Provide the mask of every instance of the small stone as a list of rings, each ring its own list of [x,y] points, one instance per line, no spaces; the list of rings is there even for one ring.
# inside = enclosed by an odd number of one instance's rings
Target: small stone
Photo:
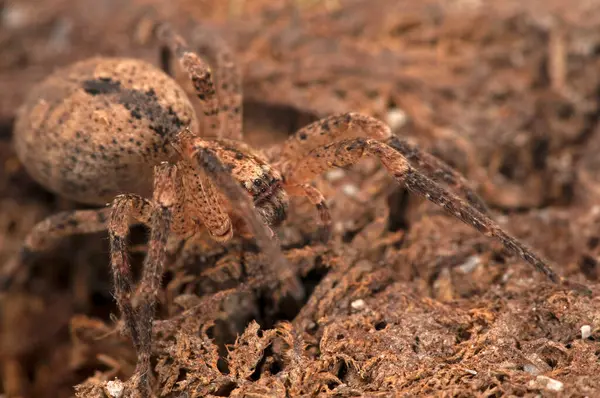
[[[474,269],[475,270],[480,263],[480,259],[479,256],[473,255],[475,256],[470,256],[464,263],[459,266],[460,271],[465,274],[471,273]]]
[[[581,328],[581,337],[582,339],[586,339],[590,337],[591,335],[591,326],[589,325],[583,325]]]
[[[351,307],[356,310],[360,310],[365,308],[366,304],[363,299],[359,299],[357,300],[356,300],[351,303]]]
[[[346,174],[344,170],[340,169],[335,169],[328,171],[325,175],[325,177],[328,181],[333,182],[341,179],[344,178],[345,174]]]
[[[358,187],[356,185],[350,184],[346,184],[342,186],[342,191],[348,196],[352,197],[356,197],[359,191]]]
[[[478,374],[478,372],[474,370],[468,369],[464,369],[466,373],[470,374],[474,376]]]
[[[546,376],[540,376],[542,375],[538,376],[537,377],[535,381],[532,380],[533,384],[538,384],[536,385],[547,390],[559,392],[563,390],[564,389],[564,385],[563,383],[559,381]]]
[[[526,364],[522,367],[524,371],[533,375],[537,375],[540,373],[539,369],[535,366],[531,364]]]
[[[309,331],[313,331],[317,330],[318,326],[315,322],[311,322],[306,325],[306,330]]]
[[[402,127],[407,123],[408,119],[406,112],[398,108],[390,108],[387,113],[387,123],[393,131]]]
[[[107,394],[112,398],[121,398],[123,394],[124,387],[123,382],[116,378],[115,379],[115,380],[106,382],[106,386],[105,389]]]

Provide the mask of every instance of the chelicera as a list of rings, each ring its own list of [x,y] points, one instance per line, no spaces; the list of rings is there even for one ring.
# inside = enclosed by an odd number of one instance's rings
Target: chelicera
[[[57,71],[34,88],[18,113],[14,134],[16,152],[30,174],[42,185],[58,194],[83,203],[101,205],[110,202],[110,206],[97,209],[64,212],[40,221],[26,238],[18,257],[4,266],[4,276],[7,282],[32,253],[43,251],[58,239],[68,235],[108,230],[116,300],[138,355],[138,362],[131,386],[146,395],[151,365],[151,335],[157,294],[163,272],[167,237],[172,234],[187,238],[206,228],[216,241],[228,241],[235,232],[254,237],[262,250],[273,259],[274,272],[300,289],[272,236],[272,228],[285,220],[289,196],[304,196],[315,205],[322,226],[326,230],[331,222],[325,198],[310,182],[331,167],[350,167],[365,155],[375,156],[399,183],[448,211],[452,215],[486,235],[494,238],[556,283],[565,282],[538,255],[504,231],[488,216],[486,207],[461,175],[441,161],[393,135],[386,124],[372,117],[355,113],[333,115],[302,128],[281,144],[261,152],[243,143],[242,126],[242,100],[240,75],[229,49],[220,40],[208,37],[204,44],[215,60],[215,79],[208,64],[191,50],[183,39],[164,23],[155,29],[167,60],[172,57],[189,77],[202,106],[202,127],[184,90],[166,73],[143,61],[131,59],[95,58],[82,61]],[[134,285],[126,250],[126,240],[131,224],[146,224],[152,230],[140,284],[140,305],[134,309],[131,300]],[[467,199],[462,199],[436,182],[440,179]]]

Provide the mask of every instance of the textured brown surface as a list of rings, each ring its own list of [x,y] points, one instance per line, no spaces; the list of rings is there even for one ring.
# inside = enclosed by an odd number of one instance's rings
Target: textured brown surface
[[[289,260],[302,277],[309,296],[300,303],[268,289],[275,279],[248,242],[237,240],[223,247],[202,236],[179,247],[173,245],[161,295],[160,321],[155,322],[155,391],[164,395],[273,396],[312,394],[387,396],[393,391],[417,395],[472,396],[594,396],[600,393],[600,302],[598,298],[600,223],[597,150],[600,145],[598,118],[600,16],[592,1],[422,1],[298,1],[298,13],[282,2],[200,1],[49,1],[2,2],[0,81],[0,261],[5,261],[35,222],[54,212],[78,207],[41,189],[18,163],[10,145],[14,113],[33,84],[57,67],[97,54],[140,58],[158,65],[158,52],[148,37],[148,4],[156,3],[156,13],[175,20],[190,42],[194,33],[188,18],[211,22],[235,48],[244,73],[245,131],[254,145],[283,140],[293,130],[319,117],[340,111],[360,111],[389,120],[397,134],[407,136],[465,173],[489,204],[500,224],[556,263],[557,272],[593,288],[589,298],[555,288],[498,245],[425,202],[401,190],[374,161],[368,160],[351,169],[328,174],[315,185],[329,198],[335,237],[326,247],[318,243],[316,210],[305,200],[292,200],[288,220],[278,231]],[[75,384],[81,396],[102,396],[106,380],[125,379],[132,374],[136,359],[129,340],[119,335],[109,273],[105,234],[72,238],[39,260],[26,289],[2,296],[1,349],[2,389],[11,396],[71,396]],[[131,260],[138,265],[146,252],[144,230],[135,230],[130,240],[137,249]],[[562,382],[562,392],[553,392],[547,377]],[[591,334],[582,339],[582,327],[588,325]]]

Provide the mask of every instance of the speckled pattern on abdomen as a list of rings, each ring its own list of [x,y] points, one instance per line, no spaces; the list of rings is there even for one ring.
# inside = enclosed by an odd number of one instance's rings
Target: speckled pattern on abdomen
[[[187,126],[197,131],[196,115],[184,91],[167,75],[148,63],[135,59],[92,58],[56,71],[33,89],[18,113],[14,134],[14,143],[17,154],[27,170],[39,183],[58,194],[79,202],[90,204],[106,204],[120,193],[136,193],[149,198],[152,193],[152,166],[176,156],[169,143],[171,136]]]

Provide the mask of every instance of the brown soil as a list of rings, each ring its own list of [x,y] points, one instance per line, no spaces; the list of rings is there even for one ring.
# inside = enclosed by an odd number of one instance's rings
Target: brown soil
[[[591,297],[557,288],[494,242],[393,183],[376,161],[366,160],[350,170],[327,174],[316,184],[330,200],[335,234],[328,244],[317,243],[315,209],[303,200],[293,201],[290,217],[278,232],[287,257],[302,278],[308,295],[300,301],[278,295],[251,244],[237,240],[223,247],[202,236],[171,252],[155,332],[153,385],[158,396],[388,396],[393,394],[449,396],[600,396],[600,155],[600,7],[586,0],[487,1],[333,0],[262,1],[54,0],[0,1],[0,262],[14,254],[29,228],[49,214],[78,206],[44,190],[27,176],[10,147],[14,113],[30,87],[57,67],[95,54],[132,56],[158,63],[158,54],[147,27],[156,16],[176,21],[181,33],[191,38],[196,24],[212,24],[235,48],[244,72],[246,136],[255,147],[278,141],[312,120],[339,111],[360,111],[388,120],[397,134],[406,136],[463,172],[487,201],[499,223],[552,261],[557,272],[592,289]],[[0,304],[0,362],[2,390],[9,397],[104,397],[107,380],[128,379],[136,363],[129,338],[122,337],[109,276],[106,234],[72,237],[37,260],[25,285],[4,295]],[[145,253],[145,229],[136,227],[132,234],[132,259],[139,264]]]

